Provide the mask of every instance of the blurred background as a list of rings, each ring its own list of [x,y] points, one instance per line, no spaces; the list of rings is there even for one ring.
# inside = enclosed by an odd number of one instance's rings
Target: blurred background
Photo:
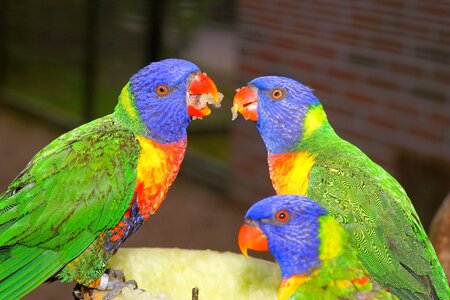
[[[260,75],[280,75],[292,77],[313,88],[325,107],[330,121],[339,135],[355,144],[392,174],[406,189],[426,229],[450,189],[450,2],[444,1],[371,0],[363,1],[264,0],[260,1],[243,0],[125,1],[110,0],[22,1],[2,0],[0,15],[0,188],[4,190],[37,151],[61,134],[85,122],[112,112],[121,89],[135,72],[152,61],[172,57],[184,58],[195,63],[212,77],[225,97],[222,107],[204,120],[192,122],[189,129],[189,148],[179,176],[160,210],[124,246],[174,247],[238,251],[236,237],[245,211],[256,200],[274,193],[268,174],[265,148],[253,124],[241,119],[231,122],[230,106],[235,89]],[[26,299],[62,299],[60,295],[69,295],[72,285],[54,284],[42,286]]]

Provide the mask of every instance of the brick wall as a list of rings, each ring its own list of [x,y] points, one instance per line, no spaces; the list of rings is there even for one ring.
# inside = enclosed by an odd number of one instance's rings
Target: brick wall
[[[331,123],[339,134],[359,147],[374,160],[382,165],[398,178],[400,173],[399,160],[404,153],[422,160],[431,160],[449,168],[450,158],[450,22],[450,3],[400,0],[382,1],[307,1],[303,0],[267,1],[240,0],[238,22],[240,53],[239,57],[240,85],[258,76],[272,74],[292,77],[315,89],[315,93],[322,101]],[[273,193],[268,176],[265,148],[253,125],[241,120],[233,124],[232,193],[235,198],[250,203],[265,195]],[[443,199],[450,187],[448,182],[442,189],[446,190],[435,206]]]

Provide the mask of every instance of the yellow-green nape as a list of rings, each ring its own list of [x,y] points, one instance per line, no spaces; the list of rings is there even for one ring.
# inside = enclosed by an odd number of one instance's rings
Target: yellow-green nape
[[[119,96],[118,103],[115,109],[115,114],[118,119],[126,124],[131,127],[136,134],[144,134],[144,126],[140,118],[140,115],[137,109],[135,104],[134,97],[130,88],[130,82],[128,82],[123,88]]]
[[[327,117],[323,109],[322,105],[318,104],[320,105],[314,105],[310,107],[306,114],[304,119],[303,132],[303,138],[305,139],[310,137],[317,129],[321,127],[324,122],[327,121]]]
[[[120,94],[119,99],[119,104],[125,111],[128,116],[133,119],[137,119],[138,118],[138,114],[135,106],[133,102],[130,87],[130,82],[128,82],[123,88]]]
[[[319,237],[320,241],[319,252],[319,257],[322,262],[332,259],[340,255],[345,245],[348,241],[348,236],[341,224],[333,217],[328,214],[319,218],[320,225],[319,230]]]

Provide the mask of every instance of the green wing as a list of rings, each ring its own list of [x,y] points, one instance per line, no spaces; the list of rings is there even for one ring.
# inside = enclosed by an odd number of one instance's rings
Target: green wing
[[[332,143],[323,144],[316,158],[316,162],[310,174],[307,195],[320,203],[334,215],[345,227],[358,250],[358,254],[361,260],[375,280],[383,286],[390,289],[403,299],[438,298],[448,299],[449,291],[445,276],[432,246],[407,195],[398,182],[383,169],[372,161],[357,148],[343,140],[338,140]]]
[[[0,197],[0,299],[18,299],[57,272],[86,249],[100,234],[115,226],[121,219],[131,200],[135,182],[135,172],[140,148],[132,133],[123,127],[111,115],[79,127],[61,136],[35,155],[29,164]]]

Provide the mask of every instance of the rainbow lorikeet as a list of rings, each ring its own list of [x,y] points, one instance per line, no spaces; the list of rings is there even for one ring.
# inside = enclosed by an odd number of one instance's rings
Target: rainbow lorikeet
[[[74,282],[94,287],[105,284],[100,280],[110,258],[127,238],[139,228],[141,224],[157,211],[177,174],[184,156],[186,145],[186,129],[191,119],[205,116],[211,113],[207,103],[218,105],[222,98],[213,81],[194,64],[180,59],[168,59],[150,64],[134,75],[122,90],[115,111],[111,114],[83,125],[59,137],[35,155],[26,167],[0,196],[0,299],[18,299],[26,294],[48,279],[58,279],[64,282]]]
[[[405,191],[396,180],[355,146],[339,137],[335,132],[328,121],[322,105],[309,88],[290,78],[274,76],[258,77],[238,91],[234,99],[233,112],[239,111],[244,117],[255,122],[268,152],[268,160],[270,176],[277,194],[292,194],[303,195],[316,200],[323,206],[344,226],[357,250],[359,258],[376,281],[403,299],[450,299],[450,291],[444,272],[415,210]]]
[[[278,300],[293,299],[399,299],[379,286],[371,277],[358,258],[357,252],[343,226],[318,203],[307,197],[294,195],[279,195],[263,199],[252,206],[248,211],[239,233],[239,246],[243,254],[247,256],[247,249],[271,252],[281,268],[282,278],[278,293]]]

